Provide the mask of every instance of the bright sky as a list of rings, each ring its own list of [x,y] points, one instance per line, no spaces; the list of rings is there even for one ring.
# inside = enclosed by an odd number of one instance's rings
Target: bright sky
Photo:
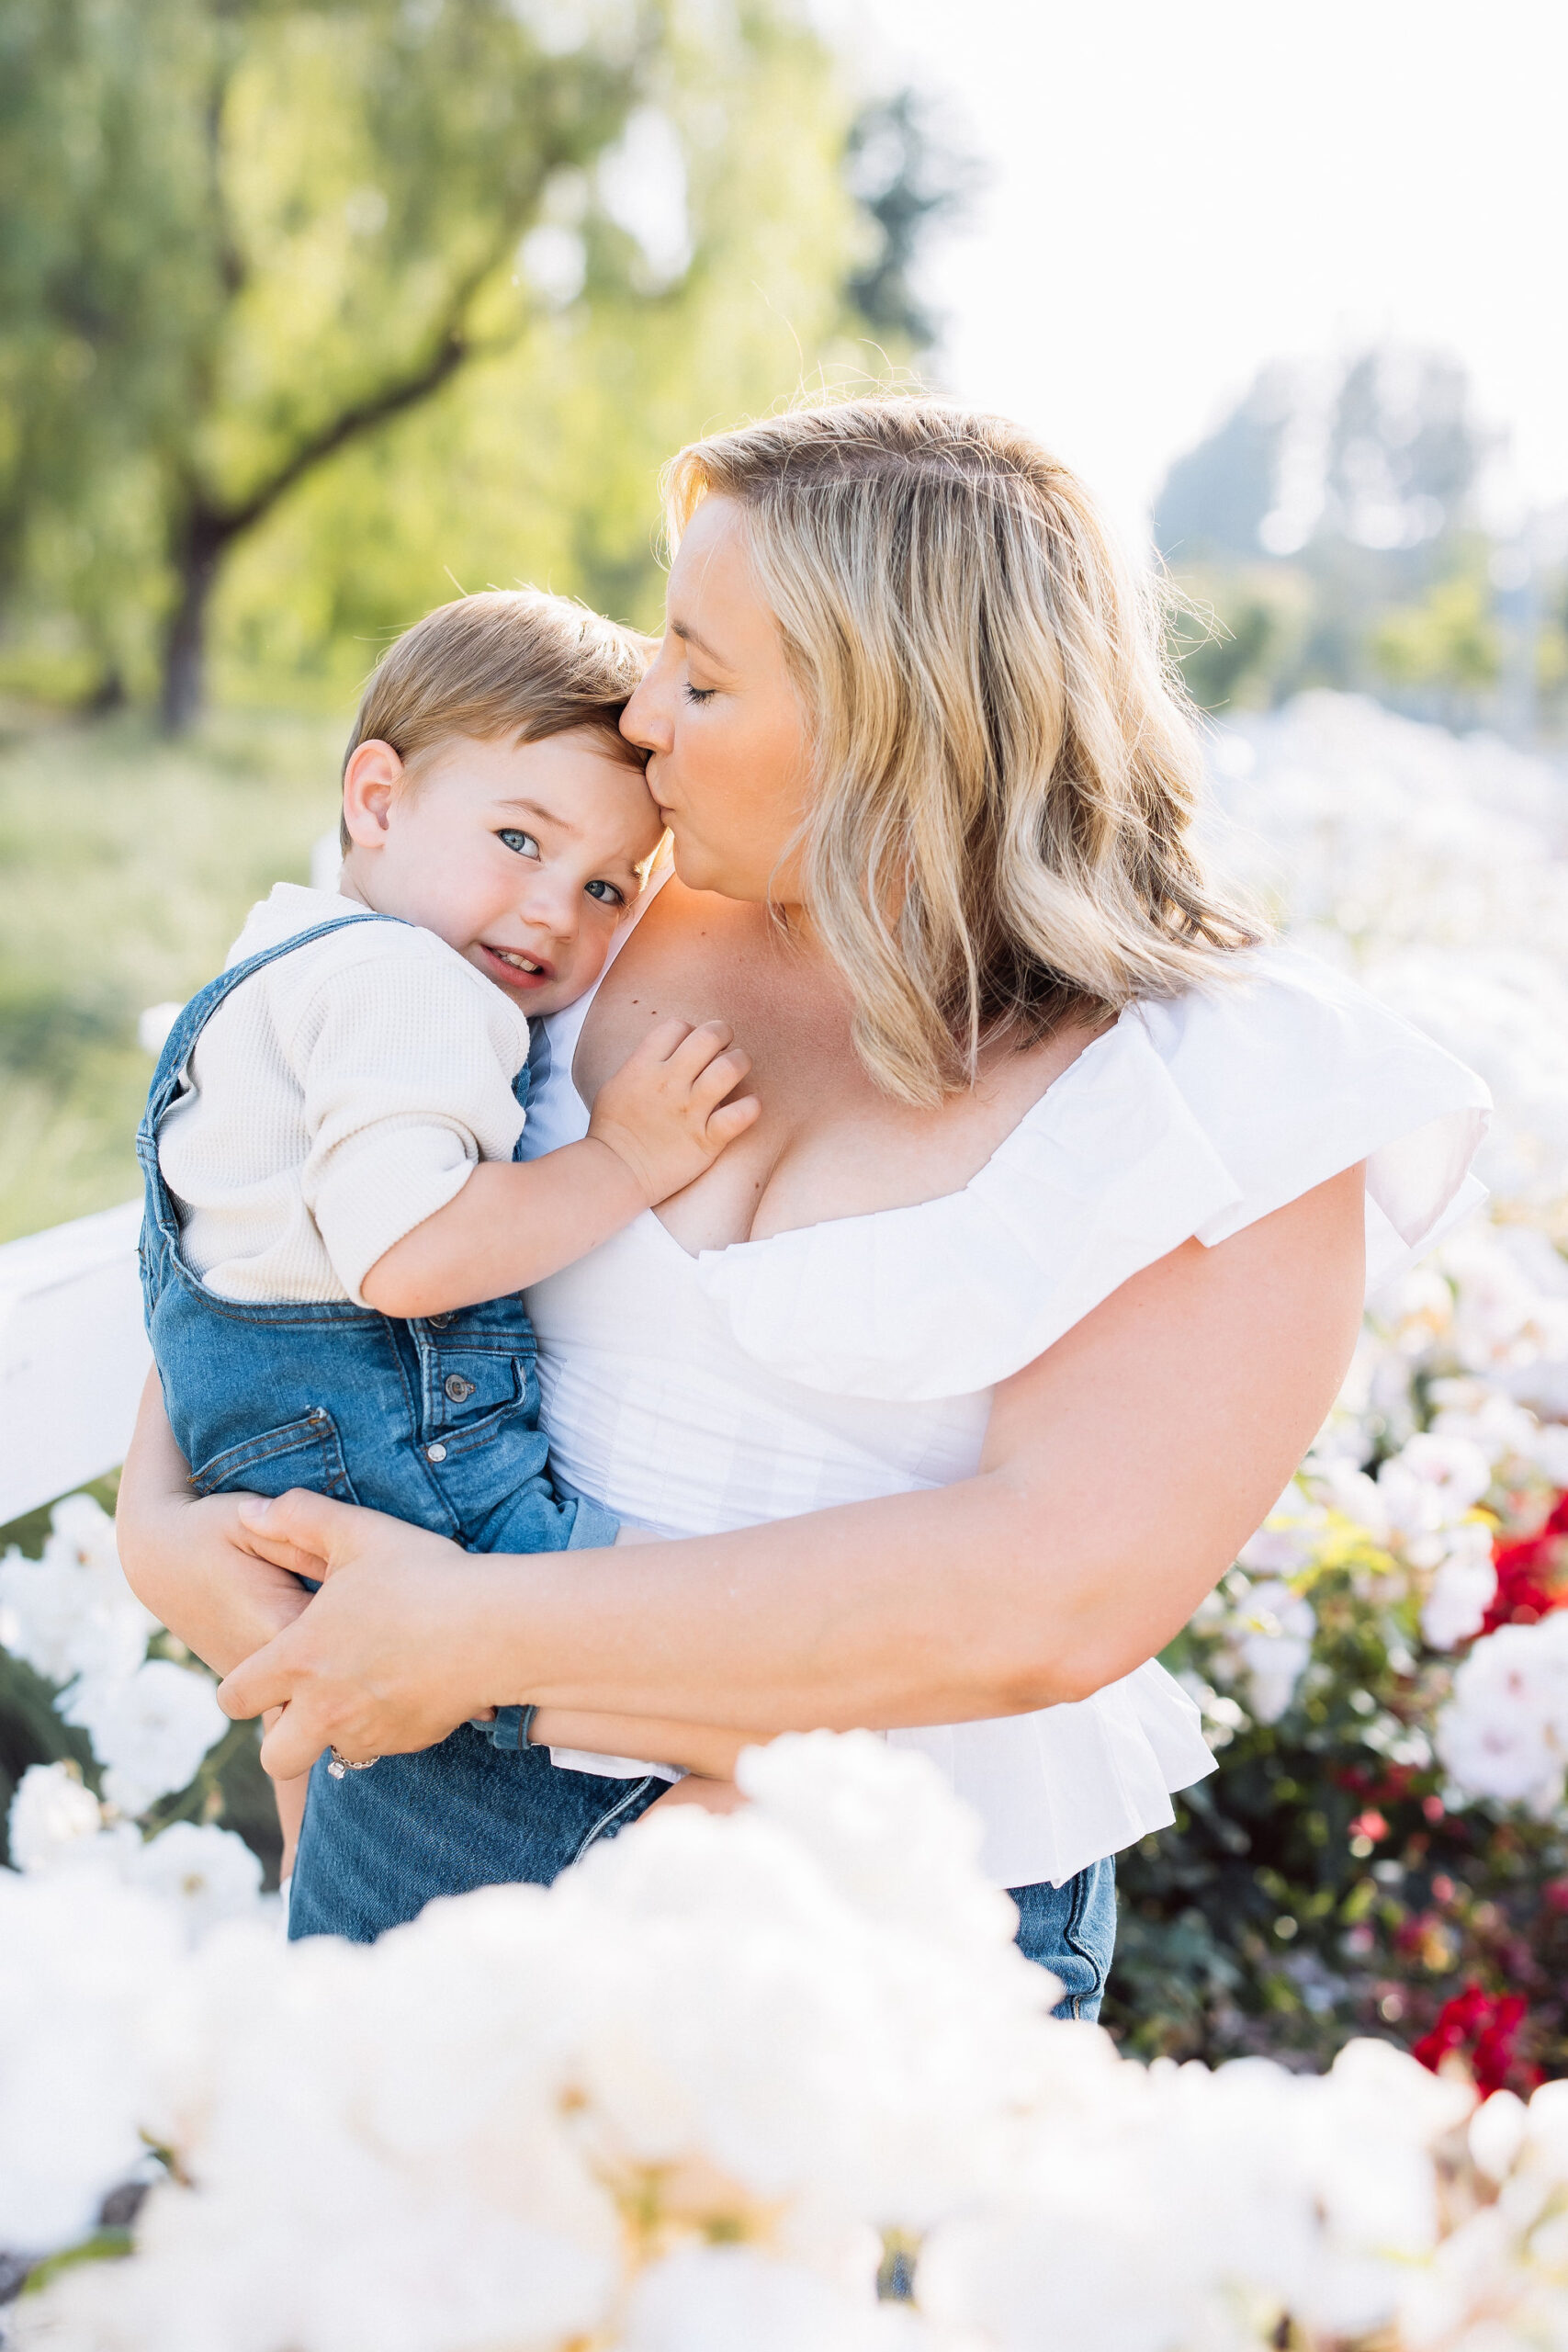
[[[1532,502],[1568,499],[1568,306],[1564,263],[1563,158],[1568,141],[1568,5],[1559,0],[815,0],[823,25],[852,42],[874,85],[914,80],[945,104],[956,139],[983,158],[991,176],[964,230],[944,238],[927,285],[949,322],[942,373],[956,393],[1026,421],[1085,474],[1129,527],[1139,521],[1169,458],[1198,437],[1270,356],[1319,356],[1359,339],[1386,336],[1448,346],[1469,364],[1483,417],[1512,429],[1517,482]]]

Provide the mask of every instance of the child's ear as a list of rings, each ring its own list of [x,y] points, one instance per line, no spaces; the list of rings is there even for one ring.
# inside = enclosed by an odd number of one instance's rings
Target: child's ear
[[[360,743],[352,753],[344,770],[343,788],[343,820],[351,841],[357,847],[373,851],[384,845],[391,807],[403,785],[406,771],[401,757],[389,742],[373,738]]]

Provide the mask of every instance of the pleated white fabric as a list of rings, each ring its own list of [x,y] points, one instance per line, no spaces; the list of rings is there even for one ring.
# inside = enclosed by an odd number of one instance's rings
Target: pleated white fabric
[[[1346,1167],[1366,1159],[1369,1288],[1387,1281],[1483,1196],[1469,1170],[1490,1102],[1476,1076],[1354,986],[1306,957],[1269,949],[1227,989],[1133,1008],[1055,1082],[964,1190],[925,1204],[852,1217],[691,1257],[651,1214],[530,1294],[552,1453],[568,1479],[623,1515],[671,1535],[711,1532],[964,1478],[976,1471],[994,1385],[1039,1354],[1122,1283],[1190,1236],[1213,1246]],[[1170,1794],[1213,1769],[1194,1704],[1156,1662],[1086,1700],[1019,1718],[889,1733],[893,1743],[930,1752],[986,1823],[986,1864],[999,1884],[1055,1882],[1172,1820]],[[550,1023],[551,1069],[530,1102],[527,1145],[536,1153],[580,1136],[587,1120],[570,1075],[586,1001]]]

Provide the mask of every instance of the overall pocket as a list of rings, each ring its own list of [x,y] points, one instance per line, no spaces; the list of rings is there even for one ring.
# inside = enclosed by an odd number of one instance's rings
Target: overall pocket
[[[301,1418],[232,1446],[191,1472],[189,1484],[198,1498],[220,1491],[248,1490],[274,1497],[298,1486],[350,1504],[360,1500],[348,1476],[339,1431],[332,1414],[317,1406]]]
[[[439,1442],[455,1460],[519,1429],[536,1427],[540,1404],[532,1341],[513,1329],[497,1330],[479,1320],[455,1315],[451,1317],[431,1317],[410,1327],[419,1354],[422,1442]]]

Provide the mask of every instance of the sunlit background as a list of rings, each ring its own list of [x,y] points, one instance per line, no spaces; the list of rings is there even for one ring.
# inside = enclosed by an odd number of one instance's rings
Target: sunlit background
[[[1326,2057],[1352,2030],[1377,2030],[1517,2086],[1568,2068],[1568,1705],[1539,1645],[1506,1684],[1494,1644],[1568,1625],[1568,362],[1561,180],[1568,14],[1556,0],[5,0],[0,51],[0,1242],[125,1201],[137,1188],[131,1141],[160,1019],[220,963],[247,907],[279,877],[303,878],[335,817],[337,759],[360,684],[382,646],[430,605],[463,590],[532,580],[658,628],[658,469],[682,441],[815,390],[921,382],[1021,419],[1095,487],[1129,549],[1168,582],[1171,651],[1204,718],[1218,850],[1289,928],[1483,1070],[1496,1096],[1489,1214],[1381,1309],[1285,1521],[1258,1539],[1174,1653],[1226,1768],[1123,1865],[1121,1957],[1109,2015],[1134,2050]],[[1,1594],[0,1798],[29,1761],[96,1771],[82,1720],[62,1728],[66,1653],[8,1630]],[[221,1815],[271,1858],[266,1799],[243,1740],[160,1795],[142,1829]],[[73,1505],[50,1571],[117,1582],[112,1532]]]
[[[218,7],[209,0],[20,1],[6,13],[0,333],[0,689],[7,723],[0,1036],[12,1080],[0,1141],[0,1234],[121,1196],[141,1070],[128,1024],[140,1004],[177,999],[219,956],[249,896],[326,822],[335,741],[379,645],[455,588],[536,579],[656,627],[655,479],[679,441],[819,384],[917,378],[1022,418],[1094,484],[1132,546],[1153,537],[1190,608],[1176,644],[1206,709],[1255,710],[1312,686],[1368,693],[1409,715],[1551,748],[1563,728],[1568,477],[1556,143],[1568,19],[1555,6],[1506,0],[1485,21],[1456,6],[1055,6],[1055,0],[757,0],[747,7],[628,0],[367,0],[355,6]]]

